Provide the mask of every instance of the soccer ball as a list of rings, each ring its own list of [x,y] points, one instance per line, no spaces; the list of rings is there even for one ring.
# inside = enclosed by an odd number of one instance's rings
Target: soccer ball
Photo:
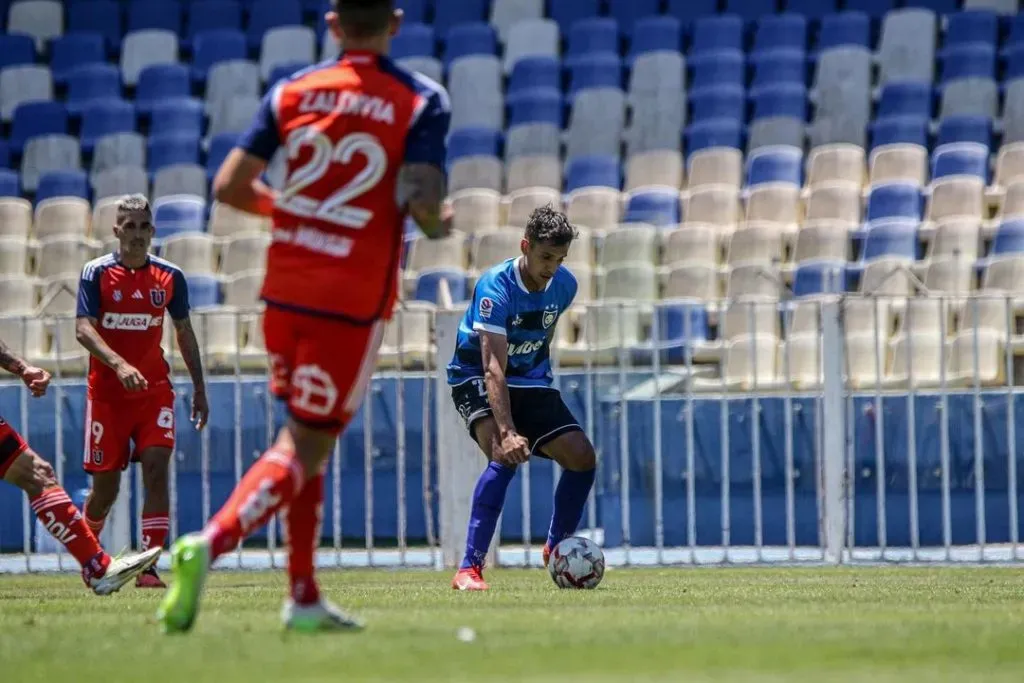
[[[557,586],[564,589],[595,589],[603,578],[605,567],[605,559],[603,553],[596,543],[583,537],[573,536],[563,540],[552,550],[549,560],[548,568],[552,578]]]

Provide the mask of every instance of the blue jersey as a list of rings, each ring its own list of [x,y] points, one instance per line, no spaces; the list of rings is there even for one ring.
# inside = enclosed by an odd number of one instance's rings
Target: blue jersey
[[[508,341],[507,382],[510,387],[545,387],[551,385],[550,342],[559,316],[566,311],[574,300],[578,287],[576,279],[564,265],[558,269],[543,291],[530,292],[523,282],[519,269],[520,258],[513,258],[486,271],[477,282],[471,303],[460,323],[454,356],[448,367],[448,379],[450,386],[484,376],[479,331],[504,335]]]

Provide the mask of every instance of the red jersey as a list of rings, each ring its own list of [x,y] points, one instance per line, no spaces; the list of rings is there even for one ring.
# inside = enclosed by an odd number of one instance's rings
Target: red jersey
[[[92,356],[88,379],[88,397],[101,397],[106,400],[146,396],[159,389],[166,391],[169,381],[169,367],[163,355],[161,345],[165,310],[177,321],[189,316],[188,290],[183,272],[174,264],[151,255],[140,269],[131,269],[121,263],[116,254],[109,254],[87,263],[83,268],[78,293],[77,316],[95,318],[100,336],[113,350],[142,373],[148,383],[148,391],[128,393],[118,379],[115,372]]]
[[[365,325],[389,316],[396,299],[405,214],[396,201],[397,174],[404,163],[427,163],[443,168],[451,105],[445,90],[432,80],[398,66],[387,57],[367,52],[346,52],[340,58],[300,71],[270,89],[252,126],[239,143],[246,152],[268,161],[280,147],[287,154],[287,178],[273,213],[273,233],[261,297],[270,305]]]

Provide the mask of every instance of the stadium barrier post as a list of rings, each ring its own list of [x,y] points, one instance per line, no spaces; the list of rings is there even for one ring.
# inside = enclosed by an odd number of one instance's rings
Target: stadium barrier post
[[[819,511],[823,538],[824,561],[831,564],[843,563],[848,510],[846,502],[846,465],[845,392],[843,375],[844,361],[840,316],[840,299],[830,298],[822,303],[822,347],[824,363],[823,388],[823,422],[825,426],[821,459],[822,474],[821,501]]]

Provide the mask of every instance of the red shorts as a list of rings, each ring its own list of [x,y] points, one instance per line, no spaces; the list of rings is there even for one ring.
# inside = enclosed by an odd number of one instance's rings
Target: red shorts
[[[383,336],[384,320],[364,326],[333,319],[321,318],[269,306],[263,316],[264,337],[271,367],[270,389],[275,397],[288,401],[290,415],[298,422],[313,427],[339,433],[359,407],[376,364],[376,356]]]
[[[95,398],[87,398],[85,422],[85,446],[83,454],[83,468],[87,473],[107,472],[126,469],[131,462],[136,461],[144,450],[152,447],[173,449],[175,444],[174,396],[172,388],[168,387],[155,391],[151,395],[130,400],[106,401]]]
[[[28,448],[27,444],[17,431],[12,428],[7,422],[0,418],[0,479],[3,479],[7,471],[18,457]]]

